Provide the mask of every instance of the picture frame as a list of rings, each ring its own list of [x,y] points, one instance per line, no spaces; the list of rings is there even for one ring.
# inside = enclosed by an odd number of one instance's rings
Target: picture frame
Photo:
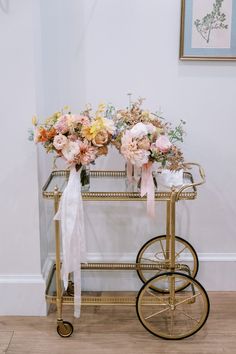
[[[194,60],[223,61],[236,61],[236,0],[181,0],[181,16],[180,39],[179,60]]]

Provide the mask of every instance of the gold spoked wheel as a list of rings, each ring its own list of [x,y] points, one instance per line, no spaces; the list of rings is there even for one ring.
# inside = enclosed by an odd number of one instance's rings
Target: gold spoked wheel
[[[170,248],[168,247],[166,234],[161,236],[157,236],[146,242],[139,251],[136,259],[136,263],[141,264],[149,263],[147,264],[156,264],[160,263],[162,265],[159,270],[149,270],[137,269],[138,276],[144,284],[145,283],[154,276],[170,270],[168,263],[169,258],[170,260]],[[176,270],[182,273],[185,273],[193,278],[197,275],[199,264],[198,258],[196,252],[189,242],[180,237],[175,236],[175,256]],[[189,283],[187,279],[181,279],[180,283],[176,285],[176,291],[179,291],[185,288]],[[153,290],[160,291],[164,291],[158,288],[154,287],[153,286]]]
[[[151,333],[161,338],[174,340],[188,337],[199,331],[206,321],[209,314],[210,305],[208,296],[205,290],[198,281],[185,274],[174,272],[167,272],[154,277],[147,282],[139,291],[136,302],[136,308],[138,317],[143,326]],[[189,286],[184,290],[176,293],[175,290],[176,284],[178,287],[179,281],[188,282]],[[153,288],[164,289],[162,294],[152,290]]]
[[[73,326],[70,322],[59,320],[61,321],[58,321],[57,331],[60,336],[63,337],[70,337],[72,335],[73,331]]]

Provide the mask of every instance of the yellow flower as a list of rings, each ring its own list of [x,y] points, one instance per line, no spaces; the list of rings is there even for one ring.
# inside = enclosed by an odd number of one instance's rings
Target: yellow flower
[[[147,111],[143,111],[142,114],[143,117],[148,118],[149,116],[149,112]]]
[[[97,117],[99,118],[96,118],[92,124],[91,129],[91,133],[95,134],[93,135],[95,136],[98,132],[104,128],[104,125],[102,117]]]
[[[38,121],[36,116],[33,116],[32,119],[32,125],[37,126]]]
[[[48,125],[53,125],[57,122],[58,118],[62,117],[61,116],[61,112],[56,112],[51,116],[50,116],[45,120],[45,124]]]
[[[100,103],[98,107],[98,110],[102,112],[104,111],[106,107],[105,103]]]
[[[99,132],[104,131],[104,130],[109,132],[110,133],[114,132],[108,124],[108,120],[104,118],[101,116],[97,116],[95,120],[93,121],[91,126],[85,126],[83,127],[81,132],[82,134],[86,139],[90,141],[92,140],[96,137]]]
[[[95,136],[92,132],[91,134],[91,127],[87,126],[83,126],[81,131],[81,135],[89,141],[91,141],[96,135],[95,133]]]
[[[102,103],[100,104],[99,104],[97,112],[98,113],[104,112],[104,111],[106,107],[107,106],[103,103]]]

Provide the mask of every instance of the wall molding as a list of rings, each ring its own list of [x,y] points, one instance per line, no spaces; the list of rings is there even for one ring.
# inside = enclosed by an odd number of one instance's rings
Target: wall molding
[[[47,313],[47,308],[45,300],[45,280],[41,274],[0,274],[0,290],[1,296],[0,311],[0,315],[3,316],[17,315],[20,316],[45,316]]]
[[[236,291],[236,283],[232,275],[236,273],[236,253],[198,253],[199,261],[200,264],[197,278],[204,287],[209,291]],[[128,290],[132,291],[139,290],[142,284],[140,280],[139,280],[135,271],[117,271],[113,272],[109,271],[83,271],[82,282],[82,287],[84,290],[99,291],[107,291],[111,290],[122,291]],[[136,258],[136,253],[107,253],[103,254],[96,252],[88,252],[88,262],[134,262]],[[50,253],[49,257],[52,263],[55,258],[55,254]]]
[[[0,273],[0,284],[16,284],[14,283],[23,284],[40,284],[44,283],[44,279],[43,279],[42,275],[26,274],[13,274],[5,275],[7,274],[1,275]]]
[[[126,262],[130,262],[135,261],[137,254],[132,252],[133,253],[117,253],[113,252],[107,253],[102,254],[98,252],[89,252],[88,251],[87,256],[89,262],[97,262],[101,261],[107,262],[111,261],[115,262],[119,262],[123,261]],[[200,262],[236,262],[236,253],[196,253],[198,254],[198,258]],[[55,252],[50,252],[45,263],[46,265],[47,263],[47,267],[52,263],[55,258]],[[43,270],[45,267],[44,265]]]

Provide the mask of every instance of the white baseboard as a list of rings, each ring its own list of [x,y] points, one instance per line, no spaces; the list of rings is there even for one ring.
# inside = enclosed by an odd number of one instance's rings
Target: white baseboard
[[[199,270],[197,278],[204,287],[209,291],[236,291],[236,282],[234,275],[236,272],[236,253],[198,253],[199,263]],[[93,271],[84,270],[82,277],[82,289],[93,291],[107,291],[111,290],[122,291],[136,291],[140,289],[141,283],[135,271]],[[104,254],[96,253],[88,253],[88,262],[135,262],[136,257],[136,253],[108,253]],[[52,253],[48,256],[52,263],[55,258],[55,254]]]
[[[0,316],[9,315],[36,316],[45,316],[47,313],[47,309],[45,299],[45,281],[41,275],[28,274],[14,275],[0,275],[0,292],[1,296],[0,307]]]

